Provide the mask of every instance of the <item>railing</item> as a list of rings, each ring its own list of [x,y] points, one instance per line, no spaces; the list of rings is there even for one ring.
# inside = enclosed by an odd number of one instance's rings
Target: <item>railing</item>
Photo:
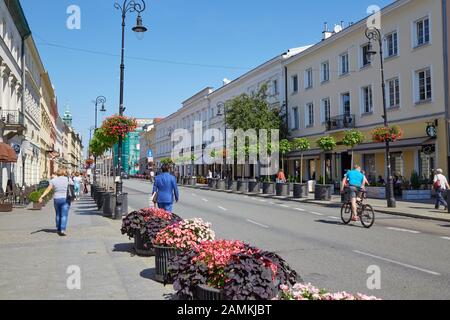
[[[355,115],[339,115],[341,116],[334,117],[329,119],[326,123],[327,127],[327,131],[332,131],[344,129],[351,129],[355,128]]]
[[[6,110],[0,109],[0,119],[7,125],[19,125],[23,126],[25,122],[24,121],[24,114],[18,110]]]

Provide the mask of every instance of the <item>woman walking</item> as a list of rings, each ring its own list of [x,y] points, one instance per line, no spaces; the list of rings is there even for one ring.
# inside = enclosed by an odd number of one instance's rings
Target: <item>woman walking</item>
[[[66,236],[67,223],[71,200],[68,196],[69,185],[74,185],[73,181],[67,176],[67,172],[65,168],[59,168],[56,173],[56,177],[50,181],[50,184],[39,200],[39,203],[42,203],[43,199],[54,189],[54,204],[56,216],[56,225],[57,231],[59,236]]]
[[[74,184],[74,188],[76,200],[79,200],[81,191],[81,185],[83,181],[82,177],[81,177],[79,172],[76,172],[74,177],[73,180]]]
[[[174,199],[177,203],[179,199],[179,194],[175,177],[170,174],[168,165],[163,165],[161,169],[162,170],[162,174],[157,175],[153,186],[152,197],[155,201],[160,209],[163,209],[170,212],[173,212],[173,205]]]

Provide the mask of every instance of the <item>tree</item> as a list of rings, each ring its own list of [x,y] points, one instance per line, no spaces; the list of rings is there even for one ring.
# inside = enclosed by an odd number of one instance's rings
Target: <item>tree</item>
[[[304,138],[296,138],[298,139],[294,139],[292,145],[293,150],[297,150],[300,151],[301,155],[300,170],[300,183],[303,183],[303,160],[304,152],[310,150],[311,146],[311,145],[308,139]]]
[[[322,182],[324,186],[326,183],[326,161],[325,156],[326,152],[328,152],[333,151],[336,147],[337,144],[334,138],[330,136],[326,136],[328,137],[323,137],[318,140],[316,142],[319,147],[319,148],[323,150],[324,157],[323,164],[323,177]]]
[[[346,146],[351,148],[351,157],[352,159],[351,164],[352,169],[354,165],[354,147],[364,142],[364,137],[363,133],[355,129],[351,129],[353,130],[346,131],[345,135],[342,141],[342,143]]]
[[[281,156],[282,164],[282,168],[284,172],[284,158],[288,153],[292,151],[292,145],[290,141],[286,139],[284,139],[279,142],[279,149]]]

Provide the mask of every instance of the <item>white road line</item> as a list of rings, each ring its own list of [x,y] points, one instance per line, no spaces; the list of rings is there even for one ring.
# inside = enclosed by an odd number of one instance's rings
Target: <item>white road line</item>
[[[208,200],[203,198],[202,201],[207,202],[208,202]]]
[[[381,257],[363,252],[356,250],[353,251],[353,252],[358,254],[370,257],[387,262],[388,262],[402,266],[408,268],[416,270],[433,275],[438,276],[442,275],[441,274],[436,272],[421,268],[411,265],[402,263],[397,261]]]
[[[450,240],[450,237],[441,237],[441,239],[446,240]]]
[[[285,205],[279,205],[282,207],[287,208],[291,208],[289,206]]]
[[[310,212],[311,214],[319,216],[323,216],[325,215],[320,213],[314,212]]]
[[[266,229],[269,229],[269,227],[265,225],[259,223],[249,219],[247,219],[247,222],[251,223]]]
[[[224,211],[228,211],[229,210],[223,207],[219,206],[218,207],[218,208]]]
[[[305,212],[307,210],[300,208],[294,208],[294,210],[301,211],[301,212]]]
[[[260,202],[267,202],[267,201],[263,199],[259,199]]]
[[[413,230],[403,229],[401,228],[387,227],[388,230],[403,232],[405,232],[415,234],[420,234],[421,232]]]
[[[339,218],[334,216],[328,216],[328,218],[335,219],[335,220],[339,220]]]
[[[277,204],[273,202],[269,202],[270,203],[268,204],[275,205]]]

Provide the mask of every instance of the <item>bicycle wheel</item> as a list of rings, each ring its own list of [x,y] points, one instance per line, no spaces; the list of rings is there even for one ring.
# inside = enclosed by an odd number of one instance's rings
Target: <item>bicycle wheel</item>
[[[346,203],[342,205],[341,212],[341,218],[344,224],[348,224],[351,222],[352,218],[352,210],[351,205],[350,203]]]
[[[362,225],[366,228],[371,228],[373,225],[375,221],[375,214],[373,209],[372,206],[368,205],[364,205],[362,211],[361,217],[361,221]]]

